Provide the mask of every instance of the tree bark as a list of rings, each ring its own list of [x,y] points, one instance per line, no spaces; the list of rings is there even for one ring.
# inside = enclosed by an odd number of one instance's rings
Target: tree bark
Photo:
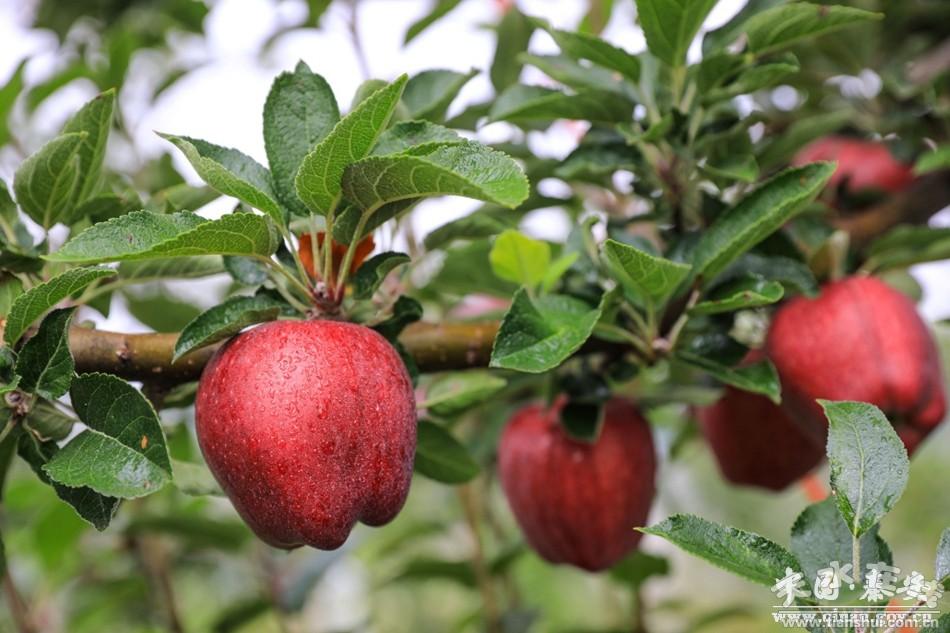
[[[78,373],[101,372],[113,374],[126,379],[155,383],[175,384],[196,380],[207,362],[219,346],[211,346],[197,350],[172,364],[171,360],[178,333],[128,334],[97,330],[75,326],[70,329],[70,347]],[[400,336],[400,341],[423,372],[430,372],[488,366],[493,341],[499,325],[497,321],[480,323],[417,323],[409,325]]]

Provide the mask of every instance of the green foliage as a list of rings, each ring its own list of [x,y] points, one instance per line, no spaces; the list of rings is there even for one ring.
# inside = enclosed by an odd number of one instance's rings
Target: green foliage
[[[295,215],[306,215],[306,209],[298,198],[294,182],[301,163],[310,150],[327,136],[340,117],[338,106],[332,90],[323,77],[312,72],[305,63],[299,62],[292,73],[286,72],[279,75],[274,81],[264,107],[264,137],[268,160],[273,174],[273,184],[277,199],[287,209]]]
[[[656,57],[671,66],[682,66],[686,60],[686,51],[706,17],[715,5],[716,0],[685,0],[681,2],[669,2],[662,0],[637,0],[638,17],[643,28],[650,52]]]
[[[249,325],[274,320],[278,317],[286,305],[267,295],[258,295],[254,296],[236,296],[202,313],[184,327],[175,345],[173,361],[177,360],[189,352],[231,337]]]
[[[684,350],[677,353],[677,358],[688,364],[701,369],[723,383],[747,391],[764,395],[777,404],[781,402],[781,387],[775,367],[768,360],[737,367],[728,366],[712,358]]]
[[[137,211],[92,226],[70,240],[59,249],[46,257],[50,262],[91,263],[209,255],[237,255],[267,257],[275,251],[278,239],[272,224],[263,217],[245,213],[229,214],[217,220],[208,220],[190,212],[180,212],[170,215],[158,214],[146,211]]]
[[[235,149],[218,146],[201,140],[161,133],[162,137],[176,145],[184,154],[203,180],[220,193],[233,196],[245,203],[264,212],[279,225],[284,225],[284,213],[276,201],[271,174],[267,169],[248,156]]]
[[[718,525],[697,517],[688,515],[675,515],[658,524],[641,530],[645,533],[661,537],[690,553],[726,570],[752,581],[767,586],[773,585],[777,579],[784,577],[786,568],[796,569],[798,565],[793,555],[781,546],[757,534],[730,527]]]
[[[32,323],[62,300],[83,289],[95,281],[115,274],[113,270],[101,267],[77,268],[70,269],[44,283],[35,286],[15,298],[9,311],[4,332],[4,340],[12,347]]]
[[[43,321],[36,335],[29,339],[21,349],[14,370],[19,379],[18,388],[29,393],[34,393],[47,399],[55,399],[65,394],[68,390],[73,377],[74,365],[68,346],[68,326],[76,308],[67,308],[51,312]]]
[[[140,497],[157,491],[172,479],[172,470],[167,451],[164,433],[154,410],[143,395],[123,380],[107,374],[86,374],[73,380],[69,395],[76,413],[88,428],[75,437],[43,465],[43,469],[54,482],[73,488],[87,487],[104,496],[124,498]]]
[[[720,217],[701,237],[695,249],[693,260],[693,273],[709,280],[739,257],[743,253],[759,243],[800,212],[817,196],[834,171],[834,164],[815,163],[810,165],[786,170],[763,184]]]
[[[533,121],[550,121],[556,119],[568,119],[589,120],[593,122],[617,123],[631,119],[634,103],[612,91],[589,89],[570,94],[557,90],[535,86],[515,84],[503,92],[493,104],[490,114],[492,121],[507,121],[521,124]]]
[[[759,13],[748,20],[742,29],[748,39],[748,50],[758,55],[767,54],[802,39],[826,33],[863,21],[881,19],[881,14],[843,6],[824,6],[807,3],[791,3],[786,5],[777,6]]]
[[[906,450],[890,423],[878,408],[868,403],[819,401],[829,421],[828,454],[831,471],[831,483],[839,509],[853,535],[859,537],[868,532],[891,510],[900,498],[907,483],[909,464]]]
[[[426,400],[420,406],[436,416],[453,416],[473,407],[483,403],[503,389],[508,384],[505,379],[493,373],[486,371],[474,371],[454,372],[440,375],[430,384],[426,394]]]
[[[502,322],[492,351],[491,366],[533,373],[543,372],[557,366],[577,350],[588,339],[601,315],[601,308],[592,308],[587,304],[573,297],[561,295],[549,295],[532,299],[523,288],[514,294],[511,305]]]
[[[442,483],[459,484],[469,481],[479,473],[479,466],[468,453],[464,446],[442,427],[428,420],[419,420],[416,455],[414,467],[417,472]]]
[[[690,266],[655,256],[631,245],[608,239],[604,245],[604,252],[612,274],[625,290],[638,299],[652,306],[660,306],[677,289],[689,273]]]
[[[851,561],[853,554],[853,535],[838,509],[834,499],[829,498],[824,501],[810,505],[797,518],[791,530],[791,550],[797,558],[806,578],[817,578],[819,569],[826,568],[831,561]],[[860,561],[892,563],[890,550],[878,534],[878,527],[874,526],[871,530],[862,535],[859,542]],[[860,586],[863,569],[853,575]]]
[[[358,270],[353,279],[354,290],[353,295],[355,299],[371,299],[388,274],[398,267],[409,262],[411,258],[405,254],[390,251],[378,254],[363,263]]]
[[[335,209],[339,203],[342,191],[341,180],[348,165],[367,156],[388,123],[409,79],[404,75],[392,83],[378,90],[357,105],[352,111],[339,121],[324,139],[303,159],[296,177],[295,184],[298,196],[313,212],[325,215]]]
[[[422,145],[418,151],[410,150],[404,154],[369,157],[355,162],[346,167],[342,181],[343,191],[348,199],[355,203],[365,212],[372,212],[387,204],[437,195],[458,195],[510,207],[519,205],[528,196],[528,183],[517,164],[505,155],[473,142],[464,142],[442,146]]]
[[[86,132],[76,132],[62,135],[52,140],[21,164],[15,174],[13,186],[17,201],[23,211],[32,219],[43,227],[48,228],[60,221],[73,203],[79,182],[80,148],[86,145]]]

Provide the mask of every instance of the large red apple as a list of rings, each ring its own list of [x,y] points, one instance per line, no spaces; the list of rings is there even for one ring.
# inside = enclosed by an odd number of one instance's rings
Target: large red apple
[[[792,163],[798,165],[819,161],[837,161],[838,165],[828,184],[829,188],[836,189],[843,184],[849,193],[854,194],[870,190],[896,193],[907,187],[914,179],[912,167],[897,160],[883,143],[840,136],[829,136],[814,141],[796,154]]]
[[[393,519],[404,504],[411,480],[416,437],[416,412],[411,381],[397,352],[381,335],[368,328],[344,322],[318,321],[280,321],[258,326],[232,339],[215,354],[201,377],[195,406],[198,441],[209,468],[244,520],[262,540],[276,547],[289,548],[305,545],[331,550],[342,545],[357,520],[376,527]]]
[[[781,307],[775,315],[767,337],[766,352],[778,370],[783,387],[783,405],[795,421],[809,425],[813,431],[824,433],[827,424],[816,399],[864,401],[876,405],[887,415],[910,453],[943,419],[946,412],[946,400],[937,349],[927,327],[908,298],[873,277],[851,277],[825,286],[818,298],[797,297]]]
[[[645,525],[655,490],[654,483],[656,464],[650,427],[630,401],[614,399],[606,404],[602,430],[596,442],[588,443],[570,438],[558,420],[562,402],[548,408],[538,405],[526,406],[514,415],[503,433],[499,448],[499,475],[509,504],[530,545],[545,559],[554,563],[567,563],[589,571],[600,571],[615,564],[636,546],[642,535],[633,528]]]
[[[806,432],[785,414],[781,408],[764,396],[726,386],[723,396],[713,405],[700,409],[699,418],[704,435],[712,449],[721,471],[726,479],[737,484],[761,487],[777,491],[784,489],[816,467],[823,459],[825,452],[822,442]]]

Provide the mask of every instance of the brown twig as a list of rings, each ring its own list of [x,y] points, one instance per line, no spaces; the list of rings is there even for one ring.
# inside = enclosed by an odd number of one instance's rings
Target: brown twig
[[[34,625],[27,606],[20,594],[11,575],[8,567],[4,571],[2,584],[11,615],[14,621],[16,628],[19,633],[38,633],[38,628]]]
[[[172,354],[178,333],[129,334],[74,327],[70,331],[70,346],[78,373],[101,372],[114,374],[130,380],[140,380],[150,383],[176,384],[197,379],[205,365],[218,347],[211,346],[197,350],[172,363]],[[408,326],[400,337],[400,341],[415,360],[421,371],[428,372],[487,366],[492,346],[499,324],[493,321],[481,323],[445,323],[441,324],[417,323]]]

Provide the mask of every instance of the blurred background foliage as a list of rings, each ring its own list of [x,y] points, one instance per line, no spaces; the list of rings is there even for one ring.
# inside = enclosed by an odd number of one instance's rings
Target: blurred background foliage
[[[406,509],[383,531],[359,526],[343,549],[335,552],[270,550],[254,539],[224,499],[186,497],[173,488],[129,504],[106,533],[96,533],[18,462],[5,483],[1,520],[12,572],[43,630],[76,633],[172,631],[318,631],[441,632],[478,630],[483,608],[498,609],[506,633],[529,631],[566,633],[630,631],[641,599],[647,606],[651,632],[757,633],[771,626],[771,595],[648,537],[641,554],[607,574],[594,576],[566,567],[550,567],[525,548],[491,472],[497,436],[513,405],[500,398],[458,418],[452,426],[483,466],[483,475],[468,485],[454,489],[416,476]],[[161,95],[209,61],[201,40],[218,3],[193,0],[10,0],[19,28],[57,39],[53,63],[27,81],[28,58],[17,64],[0,89],[0,165],[4,177],[58,126],[55,103],[78,84],[97,91],[118,87],[120,106],[108,162],[116,204],[125,209],[148,205],[196,209],[217,197],[180,172],[167,154],[140,155],[130,129]],[[950,35],[950,4],[943,0],[855,0],[852,5],[885,12],[884,21],[861,25],[794,48],[803,70],[778,88],[758,92],[741,106],[760,112],[767,168],[779,166],[807,139],[846,129],[898,134],[909,156],[926,136],[947,136],[948,102],[940,100],[934,84],[947,81],[946,67],[933,57]],[[780,494],[739,489],[725,483],[695,429],[688,405],[670,405],[650,411],[663,461],[653,519],[683,510],[787,542],[787,529],[808,500],[799,487]],[[930,569],[938,536],[945,525],[950,471],[950,429],[944,424],[914,457],[907,493],[881,530],[902,569]],[[535,29],[507,2],[495,2],[484,27],[498,35],[482,100],[448,112],[460,124],[484,114],[493,92],[519,80],[526,52]],[[222,275],[210,291],[152,284],[122,298],[130,318],[155,331],[175,331],[197,314],[196,303],[213,304],[230,282]],[[270,2],[281,19],[254,54],[266,56],[298,30],[326,28],[326,12],[338,11],[333,30],[373,20],[373,2]],[[173,458],[198,460],[188,388],[171,395],[162,414]],[[427,289],[430,301],[447,286],[457,295],[490,291],[501,282],[460,259],[448,262]],[[430,29],[458,29],[457,12],[470,1],[401,2],[416,19],[401,37],[408,43]],[[596,34],[625,19],[633,30],[632,1],[576,0],[577,28]],[[597,205],[598,193],[582,184],[557,196],[562,207]],[[526,133],[507,125],[496,140],[517,156]],[[945,367],[950,366],[950,323],[936,324]],[[559,161],[548,159],[527,164],[542,179],[552,174]],[[486,596],[478,574],[495,576],[493,595]],[[729,14],[709,36],[729,38]],[[7,613],[0,610],[0,630],[14,631]],[[754,8],[776,4],[775,0],[749,0]],[[342,55],[362,55],[359,41]],[[473,524],[468,518],[476,509],[486,520]],[[551,201],[535,191],[537,209]],[[730,12],[743,11],[744,2],[733,2]],[[542,4],[531,9],[548,19]],[[228,117],[227,103],[215,107]]]

